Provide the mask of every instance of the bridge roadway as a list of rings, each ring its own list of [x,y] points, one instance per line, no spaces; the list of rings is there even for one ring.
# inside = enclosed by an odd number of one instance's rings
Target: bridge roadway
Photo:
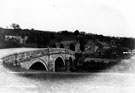
[[[8,49],[4,49],[0,50],[0,59],[1,63],[9,64],[12,65],[29,70],[29,69],[36,70],[41,70],[53,72],[66,71],[70,71],[70,68],[73,63],[75,59],[74,52],[68,49],[60,48],[12,48]]]

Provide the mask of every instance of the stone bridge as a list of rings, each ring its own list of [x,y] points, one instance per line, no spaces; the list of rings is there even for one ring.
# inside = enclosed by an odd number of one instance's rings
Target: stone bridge
[[[29,69],[36,70],[52,71],[56,72],[61,71],[70,71],[70,67],[71,67],[75,59],[74,52],[68,49],[62,48],[45,48],[31,49],[20,48],[16,49],[12,49],[12,52],[8,52],[8,50],[5,56],[1,57],[1,59],[3,62],[3,63],[7,64],[11,64],[15,66],[29,70]]]

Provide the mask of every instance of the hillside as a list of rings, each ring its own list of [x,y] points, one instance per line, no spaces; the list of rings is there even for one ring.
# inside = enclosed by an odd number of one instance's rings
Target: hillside
[[[88,52],[93,54],[91,56],[95,55],[99,57],[108,56],[108,52],[111,57],[114,52],[115,51],[117,55],[121,55],[121,53],[125,52],[129,52],[134,49],[135,45],[135,38],[127,37],[121,37],[107,36],[95,34],[82,32],[78,30],[76,30],[73,32],[65,30],[66,31],[53,32],[55,31],[45,31],[30,29],[32,30],[26,29],[2,29],[2,27],[0,33],[2,40],[1,38],[0,44],[2,45],[1,48],[6,48],[25,47],[38,48],[55,47],[68,48],[76,52],[80,52],[79,51],[83,52],[90,51]],[[78,49],[75,48],[79,47],[78,48]],[[97,48],[98,46],[98,50]]]

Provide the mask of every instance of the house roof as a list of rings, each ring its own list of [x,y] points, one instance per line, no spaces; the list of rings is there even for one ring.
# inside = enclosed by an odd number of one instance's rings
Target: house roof
[[[111,46],[108,44],[109,43],[97,41],[96,44],[97,46],[98,44],[98,46],[103,48],[104,46],[109,47]]]

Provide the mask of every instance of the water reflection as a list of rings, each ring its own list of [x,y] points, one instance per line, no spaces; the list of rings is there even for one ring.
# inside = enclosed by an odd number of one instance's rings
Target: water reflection
[[[126,89],[127,85],[130,89],[130,90],[135,91],[132,89],[133,85],[134,87],[133,82],[135,82],[134,75],[130,75],[129,72],[126,76],[124,73],[124,75],[120,73],[114,74],[111,71],[110,73],[110,69],[112,70],[113,68],[109,68],[108,71],[109,73],[105,74],[104,72],[90,73],[83,73],[85,72],[77,73],[73,72],[75,73],[66,72],[68,73],[60,72],[55,72],[48,73],[48,72],[28,70],[22,69],[18,67],[15,67],[7,65],[2,65],[5,67],[1,67],[1,71],[0,76],[1,76],[0,81],[1,84],[0,85],[1,89],[0,90],[1,91],[4,93],[8,91],[9,93],[13,92],[24,93],[46,93],[44,92],[53,93],[76,93],[83,93],[81,92],[87,93],[90,91],[96,93],[110,93],[111,91],[117,93],[119,93],[121,90],[127,92],[128,90]],[[129,64],[129,61],[131,64],[131,60],[134,64],[134,59],[129,59],[128,62],[124,60],[124,64]],[[118,64],[114,66],[114,67],[118,67],[120,65]],[[2,69],[6,70],[5,73]],[[126,66],[128,65],[124,65],[122,66]],[[105,70],[106,72],[107,70],[107,69]]]

